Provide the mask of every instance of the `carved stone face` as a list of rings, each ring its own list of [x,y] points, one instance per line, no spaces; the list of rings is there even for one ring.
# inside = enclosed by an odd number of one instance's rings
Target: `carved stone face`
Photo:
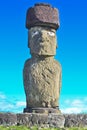
[[[30,48],[31,54],[44,55],[55,55],[56,53],[56,31],[54,29],[43,27],[38,27],[40,26],[36,27],[32,27],[29,31],[29,35],[28,33],[29,37],[29,41],[28,46]]]

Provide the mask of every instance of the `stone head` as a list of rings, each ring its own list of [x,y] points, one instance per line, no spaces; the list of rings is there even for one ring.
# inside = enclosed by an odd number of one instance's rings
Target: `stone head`
[[[35,26],[37,27],[34,27],[30,28],[30,29],[28,33],[29,37],[28,44],[29,49],[30,47],[31,54],[44,55],[55,55],[56,51],[56,43],[57,45],[56,40],[57,42],[56,37],[56,30],[51,28],[45,27]]]
[[[43,3],[37,3],[39,4],[35,4],[34,7],[32,7],[27,10],[26,21],[26,27],[29,31],[28,32],[29,41],[28,39],[28,46],[30,49],[31,54],[44,55],[54,56],[56,53],[56,47],[57,45],[56,40],[57,42],[56,37],[56,31],[59,27],[60,23],[59,22],[59,14],[58,9],[54,8],[49,4]]]

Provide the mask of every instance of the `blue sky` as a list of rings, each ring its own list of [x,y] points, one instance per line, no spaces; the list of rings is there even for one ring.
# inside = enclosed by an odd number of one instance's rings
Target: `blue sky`
[[[49,3],[53,6],[59,9],[60,17],[60,27],[57,33],[58,44],[57,55],[54,57],[61,63],[62,67],[62,87],[60,99],[60,107],[63,112],[72,113],[77,112],[87,112],[87,104],[86,106],[87,98],[87,0],[43,0],[30,0],[32,1],[26,0],[14,0],[16,1],[8,0],[1,0],[0,3],[0,61],[0,111],[21,112],[25,106],[25,95],[24,91],[23,84],[22,72],[25,60],[29,58],[30,56],[28,46],[27,48],[28,40],[27,30],[25,27],[26,13],[27,9],[35,4],[35,3],[40,2],[44,2]]]

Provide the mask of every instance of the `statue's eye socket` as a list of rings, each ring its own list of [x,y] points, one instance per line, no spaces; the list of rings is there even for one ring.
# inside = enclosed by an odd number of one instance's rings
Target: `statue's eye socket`
[[[55,33],[53,32],[48,32],[48,35],[53,36],[55,36]]]
[[[34,37],[34,36],[39,34],[39,32],[38,31],[34,31],[33,33],[32,31],[32,37]]]

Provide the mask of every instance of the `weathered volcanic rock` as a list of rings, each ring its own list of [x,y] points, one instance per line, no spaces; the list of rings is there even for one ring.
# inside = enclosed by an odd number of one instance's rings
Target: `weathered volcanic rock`
[[[26,113],[22,114],[17,114],[18,124],[20,125],[33,126],[37,125],[37,126],[41,124],[43,124],[47,122],[48,115],[46,114],[40,114],[34,113],[36,114],[32,113]]]
[[[17,114],[18,124],[21,125],[25,125],[30,127],[31,126],[35,126],[35,125],[39,127],[52,127],[63,128],[64,126],[65,119],[63,115],[55,114],[46,114],[32,113],[27,113],[23,114]]]
[[[63,115],[61,114],[57,114],[51,113],[53,114],[49,114],[48,117],[48,121],[49,127],[62,128],[64,127],[65,119]]]
[[[87,114],[72,114],[68,115],[70,114],[66,114],[64,115],[65,119],[65,127],[87,127]]]
[[[28,9],[26,19],[26,26],[29,30],[31,27],[38,26],[46,26],[56,29],[59,27],[59,16],[58,9],[54,8],[47,4],[41,3],[37,4],[35,4],[35,6]]]
[[[53,57],[48,57],[40,56],[42,57],[38,56],[40,57],[36,56],[33,56],[33,57],[25,62],[25,64],[23,72],[24,80],[24,84],[26,96],[27,107],[55,107],[59,106],[58,101],[60,92],[61,82],[61,67],[59,63],[56,60],[55,61]]]
[[[61,67],[59,63],[60,62],[55,61],[53,56],[57,55],[56,54],[57,41],[56,36],[56,30],[58,29],[59,25],[59,19],[58,10],[55,8],[51,7],[51,5],[43,3],[38,3],[40,4],[35,4],[35,6],[28,9],[26,19],[26,26],[29,30],[28,31],[28,47],[30,48],[31,58],[32,59],[28,59],[25,63],[23,71],[23,75],[24,87],[26,95],[26,107],[24,110],[24,112],[31,112],[42,113],[46,112],[51,113],[60,113],[59,106],[59,102],[58,104],[59,99],[61,84]]]
[[[37,125],[35,126],[42,127],[54,127],[58,128],[67,127],[87,127],[87,114],[63,114],[65,115],[54,113],[48,113],[50,114],[42,113],[44,114],[38,113],[22,113],[18,114],[8,113],[0,113],[0,125],[6,126],[19,125],[23,125],[31,127]]]
[[[17,118],[16,114],[8,113],[0,113],[0,125],[8,125],[8,126],[12,125],[16,125],[17,123]]]
[[[51,56],[52,54],[52,56],[56,54],[56,48],[57,44],[56,37],[56,31],[54,29],[46,27],[32,27],[29,31],[28,38],[29,36],[28,45],[28,46],[30,49],[31,54],[43,55],[47,56]]]

